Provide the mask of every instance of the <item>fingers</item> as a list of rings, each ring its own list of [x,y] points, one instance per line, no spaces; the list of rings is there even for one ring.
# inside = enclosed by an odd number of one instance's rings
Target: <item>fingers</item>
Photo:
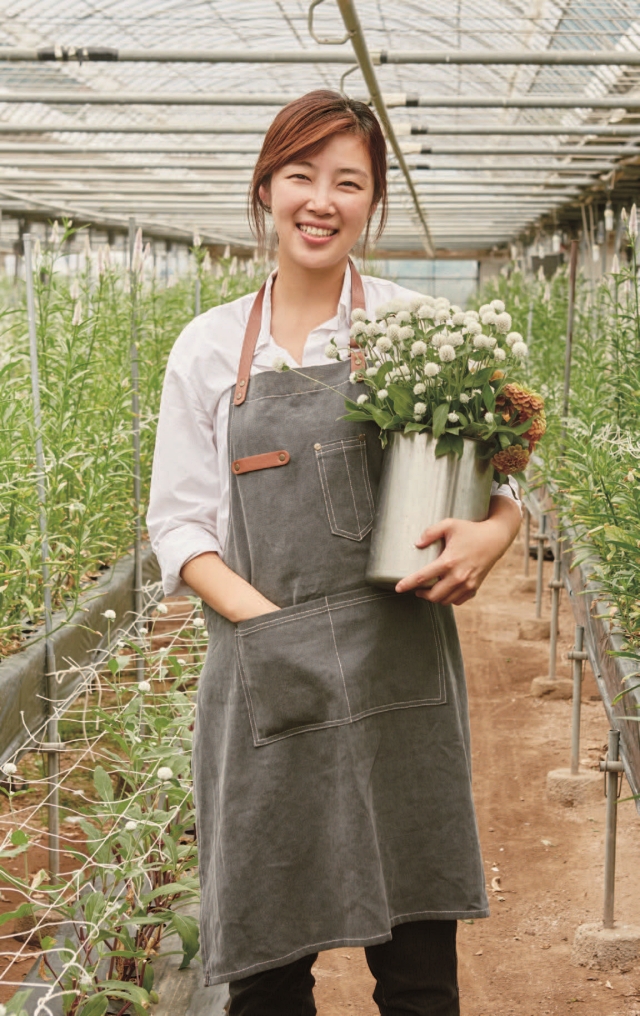
[[[421,589],[415,594],[434,603],[445,605],[460,605],[477,594],[479,583],[474,573],[468,569],[453,568],[438,582],[429,589]]]
[[[446,562],[442,562],[442,555],[433,562],[417,572],[405,577],[396,584],[395,591],[399,593],[403,593],[421,587],[426,588],[437,582],[440,576],[447,567]]]
[[[416,547],[423,548],[428,546],[440,539],[445,539],[450,530],[450,525],[453,520],[449,519],[445,519],[440,522],[426,528],[416,542]]]

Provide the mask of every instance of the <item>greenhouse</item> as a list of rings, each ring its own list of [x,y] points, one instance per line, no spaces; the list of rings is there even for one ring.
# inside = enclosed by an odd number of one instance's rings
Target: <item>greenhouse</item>
[[[0,1016],[339,1016],[640,1015],[640,389],[640,3],[635,0],[386,0],[195,0],[190,4],[15,0],[0,12]]]

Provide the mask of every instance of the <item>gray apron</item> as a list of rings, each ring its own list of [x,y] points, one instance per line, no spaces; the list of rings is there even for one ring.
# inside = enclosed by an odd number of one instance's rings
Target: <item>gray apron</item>
[[[194,772],[201,889],[201,945],[206,985],[232,981],[323,949],[376,944],[390,939],[393,925],[415,920],[485,917],[488,911],[472,798],[467,703],[463,666],[452,608],[368,586],[364,578],[382,455],[377,426],[342,420],[345,396],[356,397],[361,390],[348,381],[353,361],[303,368],[314,381],[293,372],[249,374],[260,323],[262,290],[249,321],[229,422],[230,520],[224,562],[283,609],[235,624],[205,606],[210,643],[199,686],[194,748]],[[364,306],[361,280],[352,267],[354,305]]]

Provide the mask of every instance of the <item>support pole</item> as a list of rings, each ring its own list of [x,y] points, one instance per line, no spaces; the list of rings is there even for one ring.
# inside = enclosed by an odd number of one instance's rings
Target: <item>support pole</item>
[[[606,800],[605,858],[604,867],[604,896],[603,927],[611,930],[614,925],[614,909],[615,875],[617,820],[617,808],[619,775],[623,770],[622,764],[619,760],[619,753],[620,731],[610,729],[609,734],[607,758],[600,765],[601,770],[605,772]]]
[[[530,563],[530,530],[531,514],[525,506],[524,511],[524,576],[528,578]]]
[[[546,528],[546,516],[543,514],[540,519],[540,524],[539,531],[536,538],[538,544],[537,551],[536,601],[535,612],[536,618],[540,618],[542,613],[542,595],[543,579],[544,557],[545,542],[547,538],[545,530]]]
[[[135,262],[136,230],[135,218],[131,217],[129,221],[129,270],[131,305],[131,327],[130,360],[132,430],[133,462],[133,491],[135,518],[134,539],[134,599],[135,627],[137,642],[141,644],[145,634],[143,616],[142,543],[141,496],[139,377],[138,337],[137,324],[137,306],[138,266]],[[143,654],[139,651],[136,657],[136,670],[138,682],[144,679],[145,663]]]
[[[573,661],[573,687],[572,710],[571,758],[570,767],[571,775],[576,776],[579,772],[580,732],[581,712],[581,700],[583,669],[583,661],[588,658],[588,654],[583,650],[584,642],[584,628],[579,625],[575,626],[574,649],[567,654],[567,658]]]
[[[557,651],[559,616],[560,594],[563,584],[561,578],[561,569],[562,565],[561,554],[561,542],[559,536],[554,543],[554,564],[553,579],[548,583],[551,590],[550,646],[549,675],[550,680],[556,680],[557,662]]]
[[[572,359],[572,350],[574,327],[576,281],[578,253],[578,240],[571,241],[570,259],[569,286],[567,332],[565,351],[565,362],[562,425],[561,431],[560,454],[563,454],[566,441],[567,427],[569,409]]]
[[[48,823],[48,860],[50,873],[53,878],[59,874],[59,773],[57,695],[55,657],[52,639],[52,603],[48,561],[49,553],[47,531],[46,496],[46,471],[43,450],[35,298],[33,276],[32,239],[30,232],[23,235],[32,392],[35,435],[36,481],[39,510],[39,523],[41,538],[41,570],[43,585],[45,636],[45,655],[47,723],[47,736],[48,784],[47,801]]]

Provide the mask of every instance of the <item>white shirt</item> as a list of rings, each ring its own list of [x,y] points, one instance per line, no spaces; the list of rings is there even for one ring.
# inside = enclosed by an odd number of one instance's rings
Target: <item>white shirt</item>
[[[194,593],[180,578],[180,570],[190,559],[210,550],[223,556],[229,516],[229,469],[227,437],[231,388],[235,386],[246,325],[255,293],[226,304],[217,306],[193,319],[180,334],[169,357],[163,388],[156,440],[147,523],[152,545],[159,561],[166,595]],[[333,362],[325,356],[325,348],[333,336],[339,348],[349,347],[351,296],[351,273],[347,270],[336,315],[309,333],[303,352],[302,368]],[[301,366],[271,337],[271,291],[275,273],[268,279],[251,374],[272,369],[276,356],[293,368]],[[392,299],[412,299],[422,295],[384,279],[362,276],[368,317],[374,317],[376,308]],[[506,495],[518,501],[516,484],[499,486],[494,480],[492,494]]]

